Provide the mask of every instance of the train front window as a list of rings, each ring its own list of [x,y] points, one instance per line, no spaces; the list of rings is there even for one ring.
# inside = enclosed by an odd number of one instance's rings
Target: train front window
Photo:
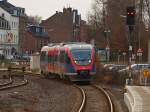
[[[73,49],[75,50],[71,50],[72,56],[75,61],[82,61],[87,60],[91,60],[91,50],[89,49]]]

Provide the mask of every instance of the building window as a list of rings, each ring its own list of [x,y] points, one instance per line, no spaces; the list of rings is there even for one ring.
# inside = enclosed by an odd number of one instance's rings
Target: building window
[[[17,22],[14,22],[14,27],[17,28]]]
[[[4,42],[2,34],[1,33],[1,38],[2,42]]]
[[[2,21],[0,19],[0,27],[2,27]]]
[[[12,26],[13,29],[13,21],[11,26]]]
[[[2,35],[3,37],[4,42],[8,41],[7,40],[7,38],[5,34]]]
[[[18,23],[16,21],[16,27],[18,27]]]
[[[2,41],[2,37],[0,37],[0,45]]]
[[[17,10],[15,10],[14,9],[13,14],[17,16]]]
[[[3,12],[2,15],[3,19],[5,16],[5,14]]]
[[[5,24],[5,28],[8,29],[8,25],[6,24],[8,24],[6,20]]]
[[[45,32],[45,28],[43,28],[43,32]]]
[[[2,29],[4,26],[4,21],[2,21]]]
[[[3,38],[1,33],[1,42],[3,42]]]
[[[9,23],[7,21],[7,29],[9,29]]]
[[[40,32],[40,28],[38,26],[36,29],[36,32]]]
[[[14,28],[14,22],[12,22],[12,28]]]
[[[4,28],[6,28],[6,21],[4,21]]]
[[[15,41],[17,44],[18,40],[18,36],[16,34],[16,41]]]
[[[15,22],[13,24],[15,29]]]
[[[14,38],[14,42],[17,43],[17,35],[15,35]]]
[[[12,41],[14,44],[15,40],[15,35],[13,35]]]
[[[17,43],[17,35],[15,35],[14,38],[14,42]]]

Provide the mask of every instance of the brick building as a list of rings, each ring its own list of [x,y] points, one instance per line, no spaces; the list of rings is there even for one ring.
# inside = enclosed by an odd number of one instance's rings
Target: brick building
[[[25,30],[27,25],[28,17],[26,16],[22,16],[24,17],[20,17],[19,22],[20,23],[19,26],[19,41],[18,39],[19,43],[19,53],[21,54],[23,51],[22,50],[24,46],[22,45],[23,41],[23,38],[27,37],[26,36],[26,30]]]
[[[41,47],[48,44],[50,40],[49,39],[48,33],[46,32],[44,27],[39,26],[37,23],[35,25],[35,20],[31,21],[30,19],[31,18],[27,16],[23,16],[19,18],[19,24],[20,22],[19,27],[19,51],[21,55],[29,55],[35,52],[39,52],[41,49]]]
[[[40,25],[45,27],[47,32],[48,32],[50,39],[51,42],[55,42],[72,41],[86,41],[87,35],[87,30],[85,21],[81,20],[81,15],[79,15],[77,10],[72,10],[72,8],[68,7],[70,8],[63,8],[63,12],[60,12],[56,11],[56,13],[52,16],[47,19],[48,20],[43,20]]]
[[[28,18],[27,16],[25,17],[20,18],[20,29],[19,27],[20,31],[19,30],[20,34],[20,38],[19,41],[20,45],[19,43],[20,49],[20,53],[24,55],[24,54],[27,55],[31,54],[35,52],[39,52],[42,46],[47,45],[49,43],[49,39],[48,34],[43,27],[42,27],[38,25],[31,25],[31,23],[29,24]]]

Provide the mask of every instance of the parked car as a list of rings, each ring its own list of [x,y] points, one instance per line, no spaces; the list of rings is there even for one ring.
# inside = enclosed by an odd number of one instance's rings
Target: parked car
[[[131,73],[133,74],[137,74],[141,69],[146,68],[150,68],[150,64],[132,64],[131,67]],[[123,69],[117,71],[119,72],[117,73],[122,74],[129,74],[129,66]]]
[[[109,72],[111,68],[114,64],[105,64],[103,67],[103,71],[105,72]]]
[[[10,59],[8,60],[13,59],[14,59],[13,55],[10,55],[6,56],[6,59]]]
[[[111,66],[110,65],[109,70],[113,72],[117,72],[119,70],[123,69],[127,67],[127,65],[125,65],[115,64]]]

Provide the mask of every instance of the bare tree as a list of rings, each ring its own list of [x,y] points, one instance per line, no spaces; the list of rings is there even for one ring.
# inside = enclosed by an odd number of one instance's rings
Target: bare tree
[[[43,18],[37,15],[34,16],[28,16],[28,20],[29,24],[39,25],[42,19]]]
[[[94,29],[96,29],[100,28],[103,23],[104,11],[104,5],[103,5],[106,0],[95,0],[95,1],[92,5],[92,11],[93,12],[89,13],[88,18],[88,23],[92,26],[93,26]]]
[[[123,18],[120,16],[125,14],[125,8],[126,4],[124,0],[95,0],[93,5],[91,14],[88,15],[90,15],[88,21],[89,19],[89,23],[96,33],[100,31],[102,32],[97,35],[100,35],[101,41],[104,38],[106,40],[105,38],[108,38],[108,34],[106,34],[109,29],[109,34],[110,40],[112,45],[110,46],[114,46],[118,47],[118,45],[122,45],[120,46],[123,47],[122,44],[119,43],[122,41],[124,41],[125,35],[125,22]],[[105,44],[104,46],[106,46]],[[95,35],[96,37],[96,34]],[[103,41],[102,42],[103,44]]]
[[[143,3],[144,7],[143,10],[144,16],[144,20],[148,28],[149,26],[150,28],[150,0],[144,0]]]

